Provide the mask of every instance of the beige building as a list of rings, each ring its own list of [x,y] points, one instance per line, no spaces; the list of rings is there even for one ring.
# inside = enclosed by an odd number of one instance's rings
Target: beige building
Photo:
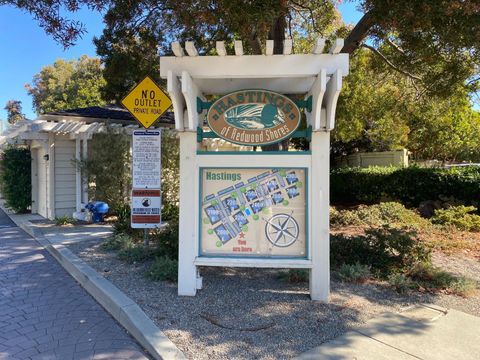
[[[366,152],[353,154],[342,158],[338,161],[339,166],[346,167],[359,167],[382,166],[387,166],[408,167],[408,149],[402,149],[400,150],[381,152]]]
[[[76,161],[87,157],[89,141],[95,133],[103,131],[106,123],[116,127],[120,127],[129,132],[139,127],[129,112],[116,106],[105,106],[103,107],[92,107],[48,113],[32,121],[28,120],[21,121],[9,127],[0,137],[0,148],[9,144],[22,144],[30,147],[32,158],[32,213],[36,213],[50,219],[62,216],[72,216],[74,212],[79,211],[88,203],[88,187],[80,170],[76,165]],[[174,122],[172,113],[168,113],[161,118],[157,124],[162,127],[172,127]]]

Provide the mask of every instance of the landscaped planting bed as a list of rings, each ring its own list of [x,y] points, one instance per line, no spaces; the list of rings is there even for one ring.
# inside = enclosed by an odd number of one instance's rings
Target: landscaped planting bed
[[[328,304],[311,301],[308,295],[308,283],[290,283],[279,277],[279,270],[263,269],[203,268],[201,272],[204,280],[204,288],[198,292],[196,297],[178,297],[175,283],[164,281],[151,282],[145,275],[151,261],[127,263],[118,259],[116,252],[103,249],[97,241],[72,244],[68,247],[87,263],[112,282],[140,305],[145,312],[172,341],[191,359],[268,359],[291,358],[337,336],[379,314],[388,311],[396,311],[403,307],[418,303],[430,303],[480,316],[480,298],[477,293],[467,298],[450,294],[446,291],[429,292],[418,288],[401,295],[384,280],[367,280],[362,283],[343,282],[333,273],[331,300]],[[461,251],[448,256],[440,252],[433,253],[433,264],[459,275],[464,275],[480,282],[480,263],[473,256],[466,256],[464,247]]]

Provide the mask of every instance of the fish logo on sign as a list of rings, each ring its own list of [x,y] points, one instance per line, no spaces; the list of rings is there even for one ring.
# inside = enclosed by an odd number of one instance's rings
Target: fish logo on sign
[[[224,96],[213,103],[207,114],[207,121],[212,131],[225,140],[242,145],[264,145],[279,142],[292,136],[300,124],[301,116],[300,111],[296,104],[286,96],[268,90],[242,90]]]
[[[136,85],[126,97],[121,101],[124,106],[135,118],[143,127],[148,129],[151,126],[169,109],[172,104],[171,100],[168,96],[151,78],[147,76],[140,83]]]

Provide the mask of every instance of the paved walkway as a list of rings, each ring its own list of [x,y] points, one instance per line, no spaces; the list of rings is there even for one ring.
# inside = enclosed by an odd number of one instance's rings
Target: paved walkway
[[[140,347],[90,295],[67,274],[64,270],[39,244],[11,222],[0,209],[0,359],[45,359],[149,359]]]
[[[480,318],[454,310],[444,309],[431,305],[416,306],[399,314],[389,313],[373,319],[360,328],[349,332],[335,339],[309,351],[299,356],[296,360],[439,360],[480,360]]]

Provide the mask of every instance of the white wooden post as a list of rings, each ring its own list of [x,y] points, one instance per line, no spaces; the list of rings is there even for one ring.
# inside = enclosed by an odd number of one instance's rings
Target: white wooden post
[[[76,190],[76,210],[77,212],[81,211],[82,205],[81,207],[82,197],[82,180],[81,171],[77,162],[75,165],[75,169],[76,173],[75,172]],[[77,137],[75,140],[75,158],[78,163],[81,160],[81,143],[80,145],[81,140]]]
[[[195,259],[198,253],[198,227],[197,223],[198,189],[198,180],[196,158],[197,145],[195,132],[179,132],[180,146],[180,204],[179,252],[178,285],[178,294],[185,296],[195,296],[197,289],[197,270],[194,264]]]
[[[55,192],[54,194],[55,186],[55,135],[52,133],[48,133],[48,145],[46,153],[49,157],[46,165],[47,167],[47,209],[46,213],[48,218],[52,220],[55,218]]]
[[[83,173],[82,176],[83,180],[82,185],[82,204],[85,205],[88,203],[88,178],[87,180]],[[82,147],[82,160],[86,160],[88,156],[88,141],[86,137],[83,138]]]
[[[312,267],[310,271],[309,283],[311,300],[329,301],[330,285],[329,236],[329,175],[330,163],[329,159],[330,137],[330,132],[312,132],[311,148],[312,154],[311,158],[312,162],[311,169],[311,194],[310,201],[312,213],[311,224],[312,233],[311,244],[311,253]]]
[[[31,170],[31,183],[32,187],[31,196],[32,203],[31,208],[31,213],[38,213],[38,182],[39,184],[38,177],[38,167],[40,166],[39,161],[40,156],[41,152],[41,148],[31,146],[31,154],[32,160],[31,165],[32,163]]]

